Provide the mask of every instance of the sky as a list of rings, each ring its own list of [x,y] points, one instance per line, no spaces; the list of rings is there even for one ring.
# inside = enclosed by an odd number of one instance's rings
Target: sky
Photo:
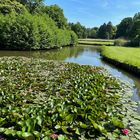
[[[72,22],[75,23],[78,21],[83,25],[87,27],[93,27],[97,26],[98,27],[104,23],[106,23],[109,21],[110,21],[115,25],[119,24],[122,19],[126,17],[134,16],[135,13],[140,12],[140,0],[45,0],[45,2],[47,5],[56,4],[60,6],[64,11],[65,16],[68,20],[68,22]]]

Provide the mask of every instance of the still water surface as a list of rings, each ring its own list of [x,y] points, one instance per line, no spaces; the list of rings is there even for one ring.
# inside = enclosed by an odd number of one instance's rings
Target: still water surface
[[[83,64],[96,66],[100,66],[106,68],[109,72],[111,74],[116,77],[120,78],[122,80],[126,81],[132,85],[133,85],[133,89],[134,95],[133,93],[132,99],[136,101],[140,101],[140,78],[137,77],[132,75],[127,72],[123,71],[123,70],[116,67],[102,60],[99,52],[98,47],[88,46],[80,46],[76,47],[69,47],[57,50],[41,51],[0,51],[0,57],[7,56],[21,56],[28,57],[41,58],[49,60],[58,60],[68,62],[74,62],[79,64]],[[140,107],[139,105],[138,112],[140,112]]]

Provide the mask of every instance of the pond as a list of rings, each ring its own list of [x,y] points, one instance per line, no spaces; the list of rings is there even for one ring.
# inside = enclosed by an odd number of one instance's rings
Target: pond
[[[116,77],[120,78],[120,79],[125,81],[133,85],[133,89],[134,93],[132,97],[132,99],[136,101],[140,101],[140,78],[136,78],[138,77],[132,75],[127,72],[123,71],[123,70],[116,67],[102,60],[102,59],[100,55],[99,49],[98,47],[90,46],[79,46],[77,47],[68,47],[57,50],[41,51],[0,51],[0,57],[7,56],[20,56],[37,58],[41,58],[49,60],[58,60],[68,62],[74,62],[80,64],[88,65],[99,66],[106,68],[109,72],[111,74]],[[140,112],[140,107],[139,105],[138,112]]]

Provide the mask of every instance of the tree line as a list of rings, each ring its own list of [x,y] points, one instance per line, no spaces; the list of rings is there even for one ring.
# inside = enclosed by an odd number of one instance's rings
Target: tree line
[[[109,39],[113,39],[122,38],[126,39],[131,40],[131,45],[134,46],[139,46],[140,44],[140,12],[134,15],[134,17],[127,17],[122,20],[117,26],[114,26],[111,22],[105,23],[99,27],[87,28],[86,27],[82,25],[78,22],[74,24],[75,23],[69,23],[70,28],[76,33],[79,38],[94,38]]]
[[[65,16],[64,15],[63,11],[58,5],[54,5],[48,6],[43,3],[43,0],[1,0],[0,3],[0,49],[16,49],[20,50],[39,49],[44,49],[57,48],[70,45],[76,45],[77,43],[77,36],[71,29],[70,31],[69,25]]]

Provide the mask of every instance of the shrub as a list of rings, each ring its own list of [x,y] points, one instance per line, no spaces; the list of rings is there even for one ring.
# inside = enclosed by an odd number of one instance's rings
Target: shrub
[[[16,15],[15,11],[11,13],[6,15],[0,14],[0,48],[3,49],[16,49],[20,50],[39,49],[48,49],[56,47],[61,47],[69,45],[73,45],[77,44],[75,43],[77,38],[76,37],[71,31],[67,30],[58,29],[58,28],[53,20],[46,16],[44,16],[32,15],[26,12],[27,13]]]
[[[73,46],[77,45],[78,41],[78,38],[76,34],[72,31],[71,32],[71,43],[69,43]]]
[[[4,14],[8,14],[12,12],[15,12],[19,14],[23,13],[27,11],[25,7],[26,6],[24,6],[18,2],[13,0],[12,1],[10,0],[1,0],[0,3],[0,13]]]
[[[138,35],[133,39],[131,40],[130,45],[130,46],[137,47],[139,46],[140,48],[140,36]]]
[[[117,39],[114,41],[114,45],[117,46],[127,46],[129,42],[130,41],[128,41],[124,39]]]
[[[22,49],[22,50],[26,49],[37,48],[38,44],[37,28],[36,23],[36,22],[32,20],[32,17],[28,14],[20,15],[16,16],[16,15],[12,13],[13,14],[7,15],[5,16],[1,15],[0,26],[0,47],[3,49]]]

